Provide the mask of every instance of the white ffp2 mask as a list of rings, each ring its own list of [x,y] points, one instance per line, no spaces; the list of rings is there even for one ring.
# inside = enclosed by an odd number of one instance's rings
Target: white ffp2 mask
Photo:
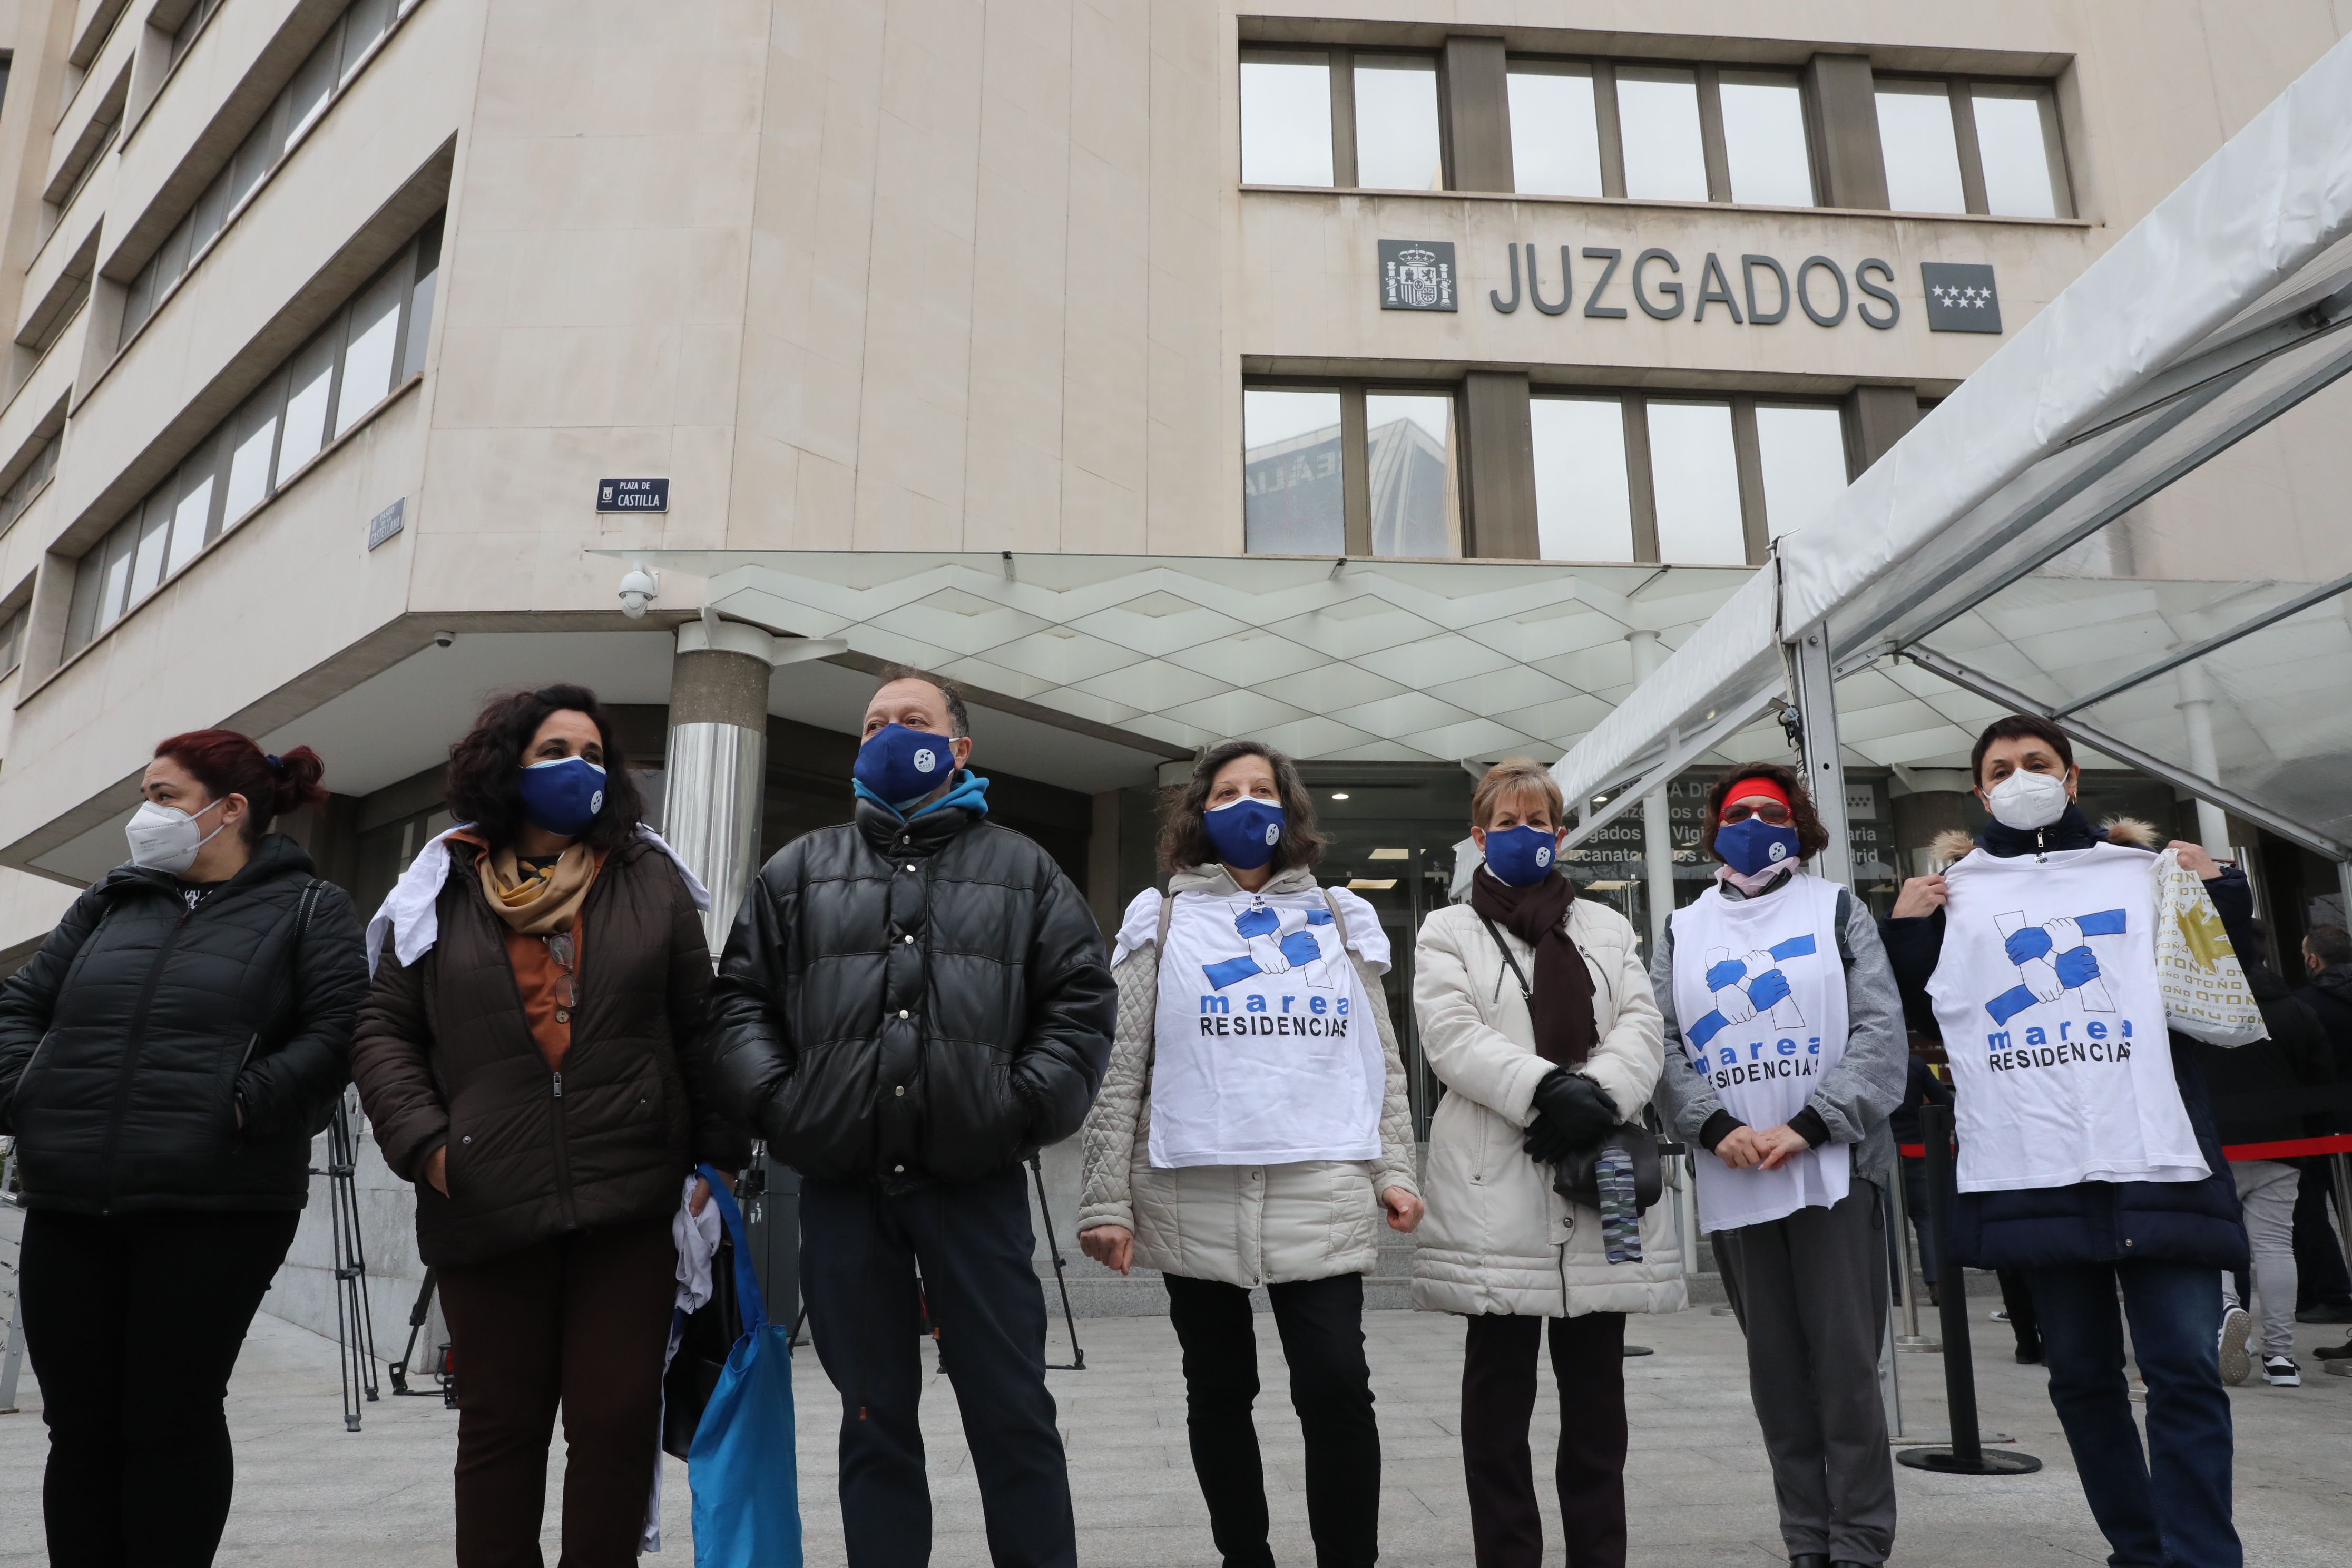
[[[187,870],[205,844],[228,826],[225,823],[209,833],[200,833],[196,818],[224,803],[216,801],[195,815],[151,801],[141,805],[125,828],[131,862],[143,868],[159,870],[175,876]]]
[[[2002,825],[2023,832],[2048,826],[2063,816],[2070,803],[2063,777],[2052,773],[2018,771],[1986,791],[1986,802],[1990,814]]]

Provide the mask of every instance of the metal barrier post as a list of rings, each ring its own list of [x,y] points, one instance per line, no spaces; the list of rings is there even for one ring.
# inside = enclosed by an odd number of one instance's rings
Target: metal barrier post
[[[1912,1283],[1915,1262],[1915,1239],[1907,1211],[1907,1185],[1902,1155],[1898,1150],[1891,1184],[1895,1228],[1898,1237],[1900,1298],[1904,1313],[1905,1331],[1893,1341],[1898,1350],[1922,1353],[1940,1352],[1941,1341],[1921,1334],[1916,1294]]]
[[[2334,1185],[2335,1209],[2340,1244],[2347,1258],[2352,1258],[2352,1154],[2339,1152],[2328,1157]]]
[[[1964,1276],[1953,1259],[1949,1244],[1951,1210],[1956,1186],[1952,1143],[1952,1110],[1948,1106],[1923,1106],[1919,1114],[1928,1176],[1930,1232],[1946,1288],[1939,1293],[1945,1372],[1952,1442],[1949,1447],[1905,1448],[1897,1456],[1899,1462],[1913,1468],[1946,1473],[1989,1475],[2031,1473],[2042,1468],[2039,1458],[2012,1451],[1987,1451],[1982,1445],[1976,1405]]]

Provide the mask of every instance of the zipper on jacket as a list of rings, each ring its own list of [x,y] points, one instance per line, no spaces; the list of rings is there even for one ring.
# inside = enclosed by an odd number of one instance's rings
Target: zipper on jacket
[[[101,1215],[110,1213],[118,1169],[117,1154],[140,1058],[142,1052],[148,1016],[164,964],[194,911],[184,907],[162,941],[138,997],[126,1043],[106,1133],[101,1168],[106,1172],[105,1197],[100,1210]]]

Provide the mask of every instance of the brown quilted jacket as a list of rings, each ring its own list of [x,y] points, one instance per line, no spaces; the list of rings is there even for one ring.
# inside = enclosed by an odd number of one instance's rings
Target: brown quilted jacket
[[[566,1232],[664,1217],[677,1206],[682,1178],[702,1161],[730,1171],[748,1162],[750,1141],[721,1119],[710,1090],[702,1016],[712,965],[699,921],[681,876],[658,848],[636,840],[610,854],[583,905],[582,971],[569,1051],[551,1072],[531,1036],[499,921],[473,868],[474,847],[453,841],[451,871],[438,900],[436,944],[409,967],[385,950],[351,1052],[353,1076],[388,1165],[418,1186],[417,1231],[421,1258],[436,1268],[481,1261]],[[422,1179],[431,1151],[446,1146],[446,1199]]]

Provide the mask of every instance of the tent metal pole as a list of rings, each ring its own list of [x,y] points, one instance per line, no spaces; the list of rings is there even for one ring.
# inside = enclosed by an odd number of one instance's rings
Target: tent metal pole
[[[2172,784],[2329,859],[2352,858],[2352,847],[2284,817],[2260,804],[2071,716],[2053,716],[2048,704],[1998,680],[1915,644],[1900,650],[1899,657],[1933,672],[1953,685],[2019,711],[2049,719],[2074,739],[2149,775]]]
[[[1851,886],[1853,877],[1842,757],[1839,745],[1832,661],[1825,627],[1819,624],[1789,641],[1792,694],[1801,714],[1803,772],[1816,814],[1828,836],[1828,845],[1814,859],[1812,870],[1826,879]]]
[[[1669,918],[1675,907],[1670,805],[1665,788],[1644,795],[1643,801],[1645,900],[1651,954],[1659,952],[1664,944]],[[1664,654],[1657,631],[1639,629],[1627,634],[1637,683],[1648,679],[1664,661]]]

